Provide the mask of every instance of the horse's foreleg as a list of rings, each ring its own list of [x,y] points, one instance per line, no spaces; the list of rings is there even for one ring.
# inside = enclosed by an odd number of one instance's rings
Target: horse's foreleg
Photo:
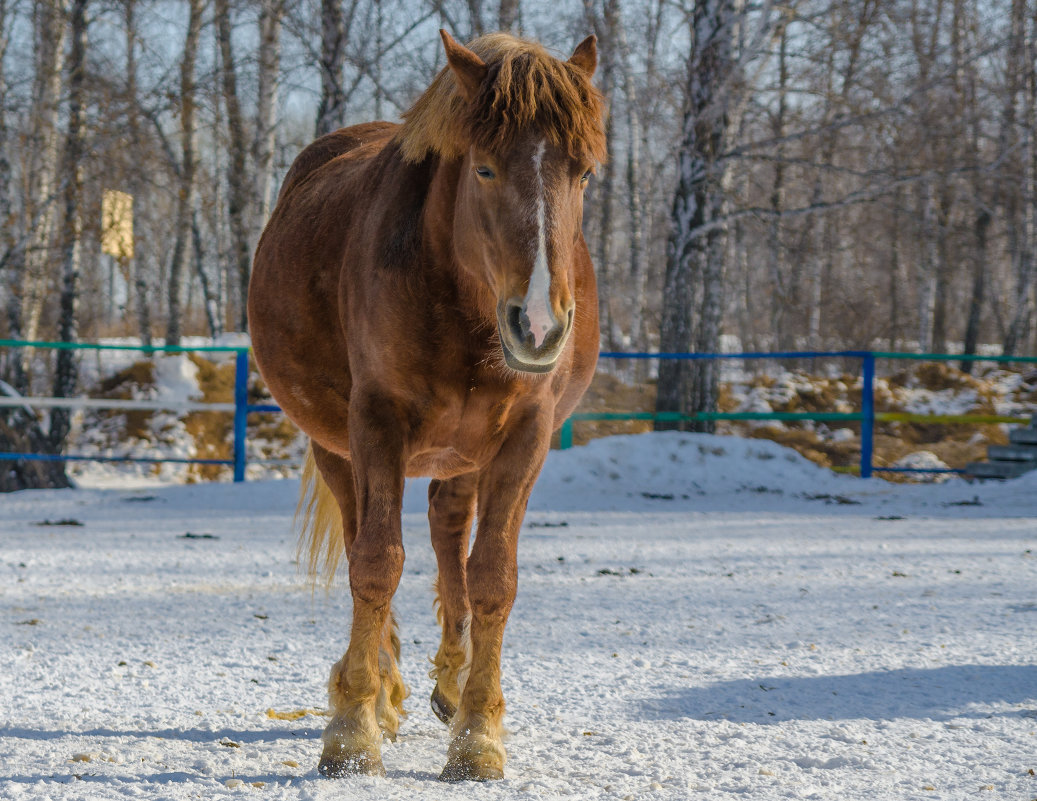
[[[442,629],[441,641],[430,676],[437,681],[431,699],[432,710],[445,723],[449,723],[457,710],[470,656],[470,641],[468,635],[470,615],[466,581],[466,566],[471,525],[474,515],[478,473],[471,473],[445,481],[432,481],[429,490],[429,518],[432,543],[437,557],[438,575],[436,586],[439,619]]]
[[[395,659],[390,602],[399,582],[404,560],[400,521],[403,487],[402,464],[392,462],[392,455],[401,451],[390,442],[377,442],[370,436],[361,448],[351,442],[359,524],[356,537],[349,552],[349,575],[353,606],[353,620],[348,650],[333,669],[328,687],[333,716],[323,735],[324,746],[318,769],[323,775],[336,776],[357,773],[384,774],[380,753],[379,697],[383,692],[383,671],[392,687],[398,678],[386,657]],[[381,722],[396,725],[387,715],[393,700],[389,689],[381,706]]]
[[[480,473],[478,493],[479,522],[476,540],[467,564],[468,595],[471,607],[471,666],[451,728],[452,739],[441,778],[448,781],[502,779],[506,755],[501,739],[505,704],[500,685],[500,659],[504,630],[517,591],[517,541],[528,498],[545,456],[549,440],[549,425],[538,425],[534,421],[508,439],[494,462]]]

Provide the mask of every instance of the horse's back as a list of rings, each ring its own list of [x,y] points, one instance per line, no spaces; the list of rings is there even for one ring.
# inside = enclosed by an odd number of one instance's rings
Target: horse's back
[[[294,160],[283,182],[278,198],[279,203],[297,186],[323,166],[338,157],[352,153],[357,154],[362,148],[377,145],[369,151],[375,154],[388,141],[399,126],[393,123],[377,121],[339,129],[322,136],[306,147]]]

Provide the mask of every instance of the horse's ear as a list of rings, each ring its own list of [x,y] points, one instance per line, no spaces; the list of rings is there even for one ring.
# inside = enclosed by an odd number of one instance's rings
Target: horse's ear
[[[597,66],[597,50],[596,45],[597,37],[592,34],[582,41],[576,48],[569,60],[569,63],[586,73],[588,77],[593,76]]]
[[[478,55],[457,42],[447,31],[440,29],[440,33],[444,46],[448,63],[456,77],[459,89],[464,98],[470,102],[476,97],[484,79],[487,73],[487,66]]]

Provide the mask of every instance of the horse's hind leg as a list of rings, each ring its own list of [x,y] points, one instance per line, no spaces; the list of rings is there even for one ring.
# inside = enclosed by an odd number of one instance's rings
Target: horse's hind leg
[[[319,768],[326,776],[351,772],[381,772],[381,764],[375,749],[374,758],[370,757],[371,722],[356,714],[355,703],[350,697],[349,664],[348,653],[332,669],[328,687],[333,719],[324,732],[325,750]],[[382,734],[391,740],[395,739],[403,715],[402,700],[409,694],[397,666],[400,650],[394,615],[390,610],[382,626],[377,657],[379,682],[375,703],[375,721]],[[341,511],[343,544],[346,556],[350,558],[357,532],[357,508],[352,467],[349,461],[329,452],[313,442],[312,447],[315,462]]]
[[[470,532],[474,515],[477,486],[477,472],[444,481],[432,481],[429,490],[429,518],[432,543],[437,556],[438,574],[436,585],[438,616],[442,629],[442,639],[429,676],[437,681],[431,699],[432,710],[445,723],[449,723],[458,706],[471,655],[468,633],[470,614],[466,582],[466,565]]]

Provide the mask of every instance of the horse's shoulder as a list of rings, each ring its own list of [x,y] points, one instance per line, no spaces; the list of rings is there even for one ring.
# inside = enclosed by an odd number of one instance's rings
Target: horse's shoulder
[[[398,124],[386,122],[371,122],[339,129],[321,136],[309,145],[296,157],[283,182],[279,196],[280,200],[319,169],[335,159],[352,155],[364,155],[368,157],[381,150],[398,128]]]

